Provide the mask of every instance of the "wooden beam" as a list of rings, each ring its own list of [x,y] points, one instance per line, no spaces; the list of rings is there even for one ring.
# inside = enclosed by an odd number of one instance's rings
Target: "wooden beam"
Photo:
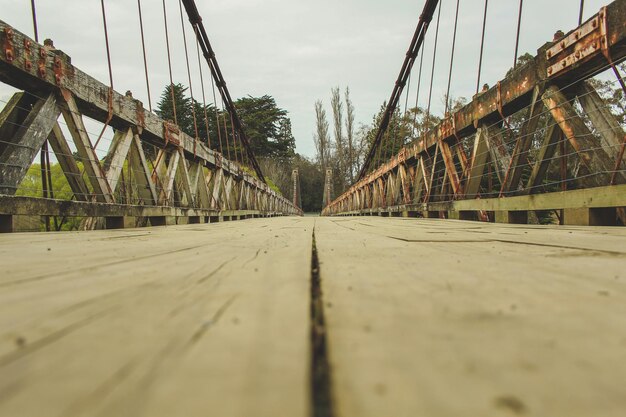
[[[14,94],[0,112],[0,138],[3,138],[0,142],[0,156],[9,144],[11,144],[19,127],[23,125],[33,105],[37,102],[38,98],[34,95],[22,92],[19,92]]]
[[[37,216],[41,215],[96,218],[101,217],[180,217],[215,215],[219,211],[196,208],[185,208],[165,206],[130,205],[112,203],[86,202],[37,198],[31,197],[0,195],[0,215],[16,215]],[[234,210],[228,213],[234,215],[259,214],[260,210]]]
[[[454,193],[457,194],[461,192],[461,186],[459,176],[457,172],[456,167],[454,161],[454,157],[448,143],[442,142],[440,145],[442,155],[446,168],[446,172]]]
[[[553,120],[546,133],[538,155],[537,160],[534,166],[526,186],[524,190],[524,194],[533,194],[539,192],[539,187],[542,183],[545,177],[548,167],[552,161],[554,155],[559,141],[562,140],[562,132],[556,123]]]
[[[465,196],[468,198],[476,198],[478,195],[484,171],[489,154],[489,150],[486,139],[489,135],[489,130],[486,125],[480,128],[479,128],[475,136],[473,149],[470,166],[469,175],[466,185]]]
[[[104,162],[104,171],[112,193],[115,193],[123,167],[133,140],[133,134],[132,129],[129,128],[125,131],[116,131],[108,152]]]
[[[616,161],[623,143],[626,138],[626,134],[619,122],[593,87],[589,82],[584,82],[579,84],[579,90],[577,94],[578,99],[584,111],[600,136],[602,147],[612,160]],[[623,160],[621,165],[626,170],[626,161]],[[618,175],[616,178],[624,180],[623,176]]]
[[[608,184],[609,174],[613,169],[614,163],[600,144],[581,119],[572,105],[558,87],[554,86],[550,86],[542,97],[543,102],[559,125],[571,145],[578,155],[583,167],[586,168],[582,174],[590,175],[580,180],[585,186],[604,185]]]
[[[182,191],[182,193],[185,197],[187,206],[196,207],[196,202],[195,193],[192,192],[191,181],[190,181],[187,163],[181,150],[181,154],[177,161],[179,165],[175,175],[177,186],[178,189]],[[183,203],[182,201],[179,203]]]
[[[531,195],[497,198],[453,201],[439,204],[433,203],[428,205],[428,210],[438,210],[475,211],[479,210],[492,211],[516,211],[549,210],[572,208],[587,208],[620,207],[626,206],[626,184],[607,186]]]
[[[90,193],[82,173],[79,168],[76,162],[58,122],[54,124],[51,132],[48,137],[48,140],[52,149],[73,192],[75,197],[79,201],[88,201]]]
[[[100,163],[90,140],[83,122],[81,114],[72,95],[69,91],[63,91],[62,96],[65,101],[64,105],[60,106],[69,131],[73,139],[82,162],[89,181],[92,186],[97,201],[110,203],[114,202],[114,197],[106,178],[106,175]]]
[[[144,204],[149,205],[156,205],[158,201],[158,198],[155,185],[152,180],[151,172],[144,154],[143,147],[138,134],[134,134],[131,147],[130,162],[132,169],[133,175],[137,184],[138,193]]]
[[[517,191],[521,184],[522,175],[525,168],[528,168],[528,154],[533,142],[534,136],[537,130],[539,122],[544,106],[541,97],[541,93],[544,87],[536,86],[533,92],[531,104],[528,109],[526,120],[524,121],[511,158],[510,172],[502,188],[503,192]]]
[[[14,195],[27,172],[48,136],[60,113],[56,103],[55,95],[51,94],[45,98],[37,101],[21,126],[17,130],[12,138],[8,139],[4,151],[0,157],[0,194]]]
[[[491,160],[500,183],[503,184],[507,169],[511,163],[511,157],[504,143],[502,135],[502,131],[499,127],[495,129],[491,130],[490,134],[485,136]]]

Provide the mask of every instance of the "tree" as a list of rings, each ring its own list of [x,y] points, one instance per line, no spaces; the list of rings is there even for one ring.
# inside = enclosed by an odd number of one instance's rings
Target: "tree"
[[[389,124],[379,146],[381,147],[376,151],[374,164],[377,164],[386,160],[392,156],[398,153],[401,148],[412,140],[414,128],[411,123],[413,119],[409,113],[402,115],[397,107],[390,119]],[[373,117],[372,124],[363,132],[365,136],[363,139],[367,145],[367,153],[375,141],[376,136],[387,106],[384,102],[380,108],[379,112]],[[375,168],[375,165],[370,165],[370,169]]]
[[[348,171],[346,162],[347,150],[344,142],[343,133],[343,105],[339,88],[337,87],[331,90],[331,105],[333,116],[334,137],[335,143],[335,156],[336,160],[334,164],[335,166],[335,173],[334,177],[338,182],[338,190],[345,190],[346,183],[347,171]]]
[[[167,85],[162,93],[156,109],[157,115],[164,120],[176,123],[181,130],[192,137],[195,137],[195,132],[191,107],[192,103],[191,98],[185,96],[185,92],[189,89],[178,82],[178,84],[171,84]]]
[[[346,138],[348,150],[347,159],[348,173],[351,185],[355,180],[354,173],[357,168],[356,165],[354,147],[354,123],[355,117],[353,104],[350,98],[350,90],[347,86],[345,92],[346,116],[345,126],[346,128]]]
[[[260,97],[254,97],[250,96],[239,99],[234,103],[242,122],[244,130],[249,140],[253,152],[258,158],[269,157],[283,159],[292,157],[295,153],[295,141],[291,129],[291,121],[287,116],[288,112],[278,107],[274,98],[268,95]]]
[[[220,150],[217,122],[217,116],[218,114],[215,107],[210,103],[205,106],[202,104],[194,100],[193,104],[196,114],[199,139],[204,143],[210,145],[210,148],[216,150]]]
[[[324,168],[330,165],[331,153],[329,133],[329,127],[322,101],[318,100],[315,104],[316,126],[316,131],[314,135],[314,140],[317,152],[317,161],[320,165],[321,169],[326,169]]]
[[[324,170],[320,169],[319,164],[303,156],[296,154],[292,163],[292,169],[299,169],[299,174],[302,205],[303,212],[320,212],[322,207],[322,198],[324,182]],[[292,196],[290,191],[288,195]]]

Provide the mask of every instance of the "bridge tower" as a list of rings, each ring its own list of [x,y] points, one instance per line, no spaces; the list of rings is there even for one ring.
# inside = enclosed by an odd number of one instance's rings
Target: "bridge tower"
[[[326,170],[324,185],[323,200],[323,205],[322,203],[323,208],[324,208],[333,201],[333,192],[332,173],[332,169],[328,168]]]
[[[293,205],[301,209],[302,207],[301,191],[300,189],[299,172],[297,168],[292,171],[292,185],[293,189],[292,196],[292,201]]]

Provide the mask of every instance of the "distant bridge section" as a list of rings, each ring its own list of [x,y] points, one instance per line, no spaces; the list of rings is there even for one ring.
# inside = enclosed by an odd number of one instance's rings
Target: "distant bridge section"
[[[183,132],[175,125],[146,110],[141,101],[134,99],[131,93],[121,94],[75,67],[68,56],[48,42],[42,45],[0,20],[0,81],[23,91],[15,95],[0,113],[0,231],[11,231],[15,229],[16,216],[88,217],[85,228],[155,225],[265,216],[300,214],[300,209],[243,168]],[[47,140],[73,192],[72,201],[47,198],[19,197],[15,195],[29,168]],[[82,120],[85,115],[113,128],[116,132],[104,159],[100,160],[96,152],[97,140],[89,136]],[[76,152],[71,148],[58,120],[59,116],[70,135]],[[146,144],[157,150],[154,161],[147,157],[144,151]]]
[[[441,123],[360,180],[325,208],[324,215],[380,215],[448,218],[526,223],[530,211],[553,211],[561,224],[626,224],[626,163],[623,158],[626,138],[623,128],[588,79],[607,69],[613,68],[626,58],[626,1],[619,0],[611,3],[578,27],[540,47],[531,62],[514,70],[505,78],[474,96],[472,101],[454,113],[445,115]],[[625,95],[626,88],[618,74]]]

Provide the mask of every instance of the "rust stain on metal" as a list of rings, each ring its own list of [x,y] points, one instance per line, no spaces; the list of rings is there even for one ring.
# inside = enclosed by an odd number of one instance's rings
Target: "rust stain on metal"
[[[46,67],[47,55],[47,51],[44,47],[40,47],[39,52],[38,71],[38,75],[41,79],[46,77]]]
[[[23,48],[24,46],[24,67],[27,72],[31,72],[32,68],[31,53],[32,55],[32,43],[29,39],[25,38]]]
[[[179,127],[175,124],[164,120],[163,125],[164,130],[163,130],[166,146],[170,144],[176,147],[180,147],[180,138],[179,140],[180,131]]]
[[[55,56],[54,59],[54,65],[55,81],[57,85],[60,85],[62,81],[64,76],[63,65],[61,58],[59,56]]]
[[[565,36],[546,51],[546,56],[550,65],[548,66],[547,71],[548,77],[553,77],[572,67],[576,64],[591,57],[601,49],[606,54],[605,47],[607,43],[606,22],[606,15],[605,8],[602,8],[597,16],[580,26],[576,29]]]
[[[15,57],[14,52],[14,44],[13,46],[14,34],[13,29],[7,27],[4,31],[4,38],[3,47],[5,55],[6,60],[10,63],[12,63]]]
[[[141,101],[137,100],[135,100],[136,107],[136,111],[137,127],[141,128],[141,129],[145,128],[145,110]]]

